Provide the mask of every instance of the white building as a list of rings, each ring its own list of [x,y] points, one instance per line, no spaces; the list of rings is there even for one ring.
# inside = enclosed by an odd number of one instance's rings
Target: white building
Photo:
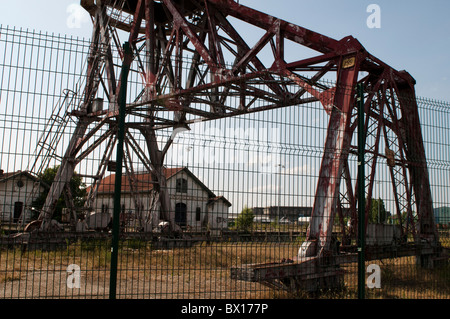
[[[19,171],[7,173],[0,169],[0,221],[3,223],[7,223],[11,222],[16,223],[26,223],[30,221],[33,213],[30,209],[33,201],[43,192],[49,187],[42,183],[35,177],[28,172],[24,171]]]
[[[228,210],[231,204],[227,199],[222,196],[217,196],[196,177],[187,167],[183,168],[169,168],[165,169],[165,173],[167,181],[167,187],[171,201],[171,206],[175,213],[175,222],[184,229],[199,230],[210,229],[212,232],[228,228]],[[152,180],[150,173],[136,173],[134,177],[134,183],[130,183],[129,176],[122,176],[121,199],[121,215],[131,220],[136,220],[138,210],[136,208],[140,202],[142,214],[148,217],[149,212],[154,196]],[[100,183],[96,198],[93,204],[93,208],[97,212],[107,213],[112,216],[114,205],[115,174],[111,174],[103,179]],[[155,205],[153,209],[153,215],[159,211],[159,205]]]

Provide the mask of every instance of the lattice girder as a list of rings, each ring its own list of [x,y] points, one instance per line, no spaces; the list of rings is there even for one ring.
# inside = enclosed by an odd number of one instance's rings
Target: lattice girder
[[[396,156],[396,165],[400,165],[409,203],[415,201],[420,222],[419,234],[435,243],[437,235],[432,214],[431,196],[414,90],[414,81],[409,74],[395,70],[367,52],[359,42],[351,36],[336,40],[229,0],[116,0],[104,1],[82,0],[81,4],[92,16],[94,27],[91,53],[89,59],[84,99],[77,112],[78,124],[40,218],[46,223],[51,217],[54,204],[64,188],[56,185],[68,183],[75,167],[92,150],[80,151],[100,128],[107,124],[111,135],[117,130],[118,96],[120,89],[120,70],[116,66],[123,62],[124,55],[118,35],[124,34],[132,49],[133,55],[130,65],[142,78],[141,90],[127,103],[126,112],[131,120],[126,122],[126,131],[136,130],[144,136],[149,153],[147,157],[139,150],[135,150],[154,178],[155,188],[158,192],[164,218],[170,221],[175,231],[173,213],[165,186],[166,181],[162,173],[165,154],[173,142],[170,138],[161,149],[156,141],[156,130],[163,128],[185,126],[194,123],[319,101],[329,115],[327,135],[307,240],[311,243],[308,254],[319,254],[330,249],[333,224],[340,198],[341,180],[345,175],[347,191],[350,195],[352,223],[355,224],[356,188],[347,181],[351,178],[350,170],[345,171],[352,148],[351,141],[356,132],[355,109],[355,86],[360,81],[365,82],[367,123],[378,123],[377,135],[387,128],[398,137],[399,152]],[[372,145],[367,145],[371,152],[368,202],[370,204],[377,159],[386,156],[377,149],[382,139],[376,138]],[[262,35],[251,45],[233,24],[236,19],[262,31]],[[311,56],[289,60],[285,51],[288,43],[299,48],[308,48]],[[109,104],[108,110],[92,110],[92,103],[102,91]],[[398,99],[396,103],[388,103],[395,114],[399,113],[402,117],[386,116],[387,98]],[[333,78],[333,85],[328,85],[320,80]],[[132,150],[131,133],[127,143]]]

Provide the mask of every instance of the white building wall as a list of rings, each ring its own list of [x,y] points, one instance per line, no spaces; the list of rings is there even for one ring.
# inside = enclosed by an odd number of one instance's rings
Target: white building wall
[[[172,209],[175,210],[177,203],[184,203],[187,207],[186,227],[187,226],[193,229],[201,229],[207,210],[207,205],[209,198],[208,192],[185,172],[181,171],[167,182],[171,200]],[[177,192],[177,180],[182,178],[187,180],[187,193]],[[200,217],[197,221],[197,208],[200,208]]]
[[[219,200],[209,205],[209,221],[210,227],[213,232],[218,232],[221,230],[227,229],[228,227],[228,213],[229,207],[223,200]]]
[[[186,226],[194,230],[200,230],[204,224],[206,216],[209,212],[208,220],[210,223],[210,227],[217,228],[226,228],[227,224],[226,217],[228,213],[228,207],[221,201],[214,203],[214,209],[211,209],[208,204],[209,200],[209,193],[188,174],[182,170],[167,181],[167,185],[170,196],[172,210],[175,211],[177,203],[185,203],[187,212],[186,219]],[[94,202],[94,207],[96,212],[102,212],[102,205],[106,205],[104,207],[112,217],[114,206],[114,200],[112,194],[99,194]],[[121,205],[125,205],[125,212],[136,213],[135,203],[130,193],[123,193],[121,199]],[[187,179],[187,192],[177,192],[177,180],[181,178]],[[140,198],[144,207],[144,212],[147,212],[150,202],[150,193]],[[197,208],[200,208],[200,218],[197,218]]]
[[[0,183],[0,218],[2,222],[12,222],[14,219],[14,208],[16,202],[22,202],[23,204],[22,212],[24,220],[22,222],[26,223],[30,221],[31,215],[31,211],[26,207],[31,206],[34,199],[32,196],[33,187],[35,182],[31,179],[22,177],[17,179],[13,178],[7,180],[3,183]],[[45,191],[44,187],[40,186],[39,185],[39,189],[35,196],[35,197],[39,196],[41,192]],[[18,187],[17,183],[20,179],[23,183],[23,187]]]

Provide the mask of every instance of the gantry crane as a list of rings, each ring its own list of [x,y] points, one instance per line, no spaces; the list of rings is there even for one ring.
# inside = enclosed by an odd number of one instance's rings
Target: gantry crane
[[[357,186],[353,181],[348,157],[356,151],[351,139],[356,135],[356,85],[364,83],[364,103],[368,177],[366,181],[366,216],[371,203],[377,167],[384,163],[389,169],[398,216],[405,211],[410,217],[415,210],[419,224],[404,223],[399,228],[402,238],[412,234],[416,242],[425,242],[432,248],[439,247],[439,239],[434,220],[430,184],[414,86],[416,81],[405,71],[398,71],[371,54],[352,35],[337,40],[229,0],[81,0],[81,4],[92,16],[93,30],[86,79],[80,105],[71,115],[78,121],[39,219],[42,231],[49,225],[56,203],[74,172],[75,167],[101,143],[107,144],[88,202],[95,196],[97,184],[105,171],[118,129],[118,95],[122,84],[118,64],[125,63],[141,78],[133,96],[129,97],[126,105],[125,144],[134,151],[152,176],[152,182],[161,207],[161,218],[168,221],[173,232],[178,232],[166,187],[166,181],[162,170],[165,156],[173,141],[170,137],[162,148],[158,145],[156,132],[161,129],[187,128],[195,123],[291,106],[300,107],[319,100],[329,117],[326,138],[307,238],[299,251],[302,266],[296,263],[265,265],[235,269],[234,276],[273,283],[289,273],[292,278],[298,276],[319,259],[334,255],[333,224],[341,224],[343,246],[356,236]],[[262,30],[262,36],[252,45],[248,44],[245,37],[235,25],[236,20]],[[289,59],[286,53],[289,43],[289,50],[308,48],[309,55]],[[121,39],[124,34],[132,49],[132,59],[125,60]],[[147,152],[136,143],[133,134],[141,134],[145,139]],[[351,223],[347,226],[343,217],[343,206],[348,208]],[[271,269],[270,275],[255,275],[254,270]],[[96,108],[99,97],[106,102],[107,108]],[[331,86],[322,79],[334,79]],[[106,131],[99,137],[95,134],[101,129]],[[326,277],[324,270],[319,277]]]

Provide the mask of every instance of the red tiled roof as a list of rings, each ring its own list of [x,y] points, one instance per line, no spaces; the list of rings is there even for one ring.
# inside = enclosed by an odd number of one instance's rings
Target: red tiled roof
[[[147,192],[153,189],[152,177],[150,173],[135,173],[134,177],[136,181],[134,184],[136,188],[134,191],[143,192]],[[114,193],[115,185],[115,174],[111,174],[103,179],[100,183],[98,190],[98,193]],[[121,182],[121,192],[131,192],[131,188],[130,179],[127,175],[123,174]],[[185,168],[165,168],[164,171],[167,180],[179,172]],[[89,192],[90,187],[86,190]]]

